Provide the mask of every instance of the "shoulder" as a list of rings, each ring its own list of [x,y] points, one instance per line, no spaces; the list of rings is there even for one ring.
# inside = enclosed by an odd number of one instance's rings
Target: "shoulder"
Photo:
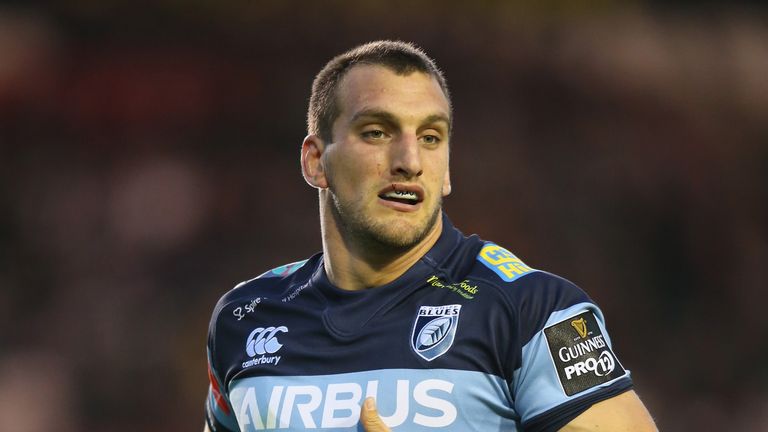
[[[472,276],[495,288],[496,293],[514,312],[524,340],[528,339],[536,332],[540,330],[556,315],[579,308],[590,309],[593,302],[582,289],[572,282],[558,275],[530,266],[509,250],[495,243],[485,241],[475,258],[476,262],[471,271]]]
[[[254,278],[239,283],[220,298],[215,307],[212,316],[212,325],[224,311],[237,315],[247,313],[250,305],[251,309],[260,302],[266,299],[279,296],[285,291],[296,284],[306,282],[310,278],[317,263],[320,258],[319,254],[307,259],[282,265],[267,271]]]
[[[588,300],[586,293],[569,280],[555,274],[529,266],[509,250],[495,243],[486,241],[480,249],[475,258],[476,262],[471,271],[474,276],[483,279],[494,286],[506,296],[518,303],[523,302],[529,307],[538,305],[543,306],[548,305],[554,307],[576,301],[583,301]]]

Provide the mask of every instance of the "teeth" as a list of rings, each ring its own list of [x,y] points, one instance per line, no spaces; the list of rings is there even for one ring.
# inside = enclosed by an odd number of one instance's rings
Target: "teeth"
[[[390,198],[404,199],[411,200],[415,201],[418,200],[416,193],[407,191],[389,191],[391,192],[387,192],[384,196]]]

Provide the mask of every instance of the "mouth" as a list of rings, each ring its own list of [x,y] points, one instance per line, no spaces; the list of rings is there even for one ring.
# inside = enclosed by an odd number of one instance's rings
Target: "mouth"
[[[398,184],[392,184],[379,192],[378,197],[382,200],[391,203],[395,203],[407,206],[416,206],[424,200],[424,190],[418,186]]]

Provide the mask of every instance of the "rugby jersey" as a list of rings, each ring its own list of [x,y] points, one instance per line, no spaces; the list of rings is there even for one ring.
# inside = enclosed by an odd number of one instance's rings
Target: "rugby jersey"
[[[268,271],[255,279],[239,284],[220,299],[213,313],[208,334],[209,392],[206,404],[206,419],[212,431],[301,430],[357,431],[361,404],[367,396],[374,396],[382,419],[395,431],[547,431],[559,429],[593,404],[631,389],[630,374],[615,357],[600,309],[579,287],[553,274],[531,268],[506,249],[473,235],[466,237],[443,216],[443,230],[436,244],[402,276],[387,285],[360,291],[346,291],[333,286],[324,270],[322,254]]]

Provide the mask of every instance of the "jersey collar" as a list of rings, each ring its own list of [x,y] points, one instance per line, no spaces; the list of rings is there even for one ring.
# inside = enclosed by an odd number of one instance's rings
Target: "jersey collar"
[[[422,286],[430,276],[439,273],[465,238],[453,225],[443,212],[441,235],[433,247],[402,275],[390,283],[370,289],[354,291],[340,289],[331,283],[325,271],[322,258],[318,260],[310,283],[320,291],[327,301],[323,317],[324,323],[334,333],[343,338],[352,338],[375,316],[385,313],[399,303],[401,299]]]

